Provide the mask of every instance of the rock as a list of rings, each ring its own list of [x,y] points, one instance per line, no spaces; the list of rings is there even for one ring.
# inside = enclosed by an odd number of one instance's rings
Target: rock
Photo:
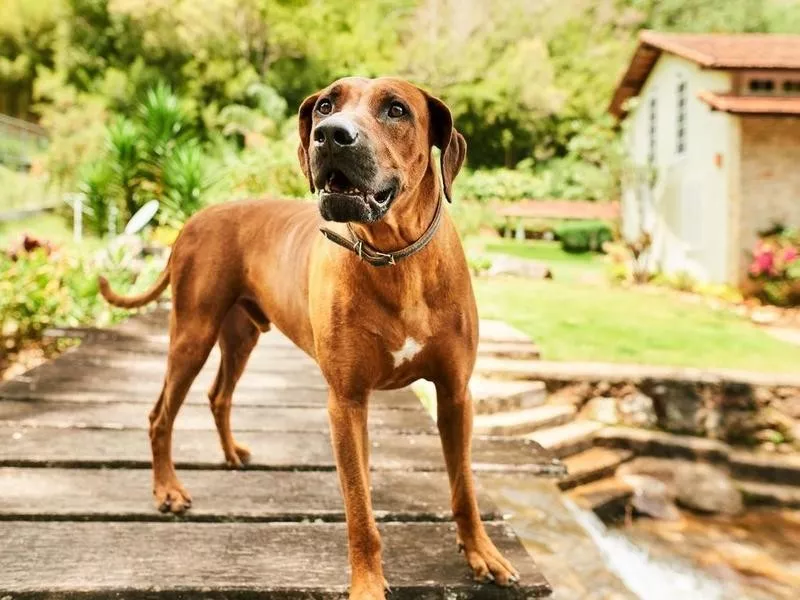
[[[492,264],[488,271],[488,276],[506,275],[510,275],[534,279],[552,279],[552,273],[547,265],[537,261],[528,260],[506,255],[500,255],[492,259]]]
[[[584,407],[581,412],[581,416],[586,419],[592,420],[609,425],[615,425],[619,423],[619,419],[617,411],[616,400],[612,398],[599,396],[591,399]]]
[[[645,475],[627,474],[618,477],[633,489],[633,495],[631,499],[631,505],[640,514],[646,515],[659,520],[674,521],[680,520],[680,513],[674,501],[674,490],[670,489],[665,483],[655,478]]]
[[[759,451],[767,453],[774,453],[777,449],[777,445],[773,442],[764,442],[758,445]]]
[[[623,424],[636,427],[651,428],[656,426],[658,421],[652,398],[642,393],[632,393],[624,396],[617,404],[620,420]]]
[[[693,384],[677,384],[670,386],[665,394],[658,399],[659,413],[662,417],[659,422],[660,426],[665,430],[671,433],[675,433],[695,435],[703,435],[706,431],[707,412],[702,398]]]
[[[707,513],[738,514],[743,508],[741,494],[725,471],[706,463],[698,463],[682,460],[675,460],[641,457],[621,466],[616,474],[625,481],[627,477],[636,476],[651,478],[662,482],[666,489],[665,496],[674,498],[679,505],[698,511]]]
[[[569,384],[551,393],[547,403],[563,404],[567,404],[579,407],[591,396],[591,384],[585,382]]]
[[[780,316],[780,310],[769,307],[760,307],[753,310],[750,315],[750,318],[753,323],[760,325],[768,325],[773,324],[779,320]]]
[[[772,402],[774,395],[770,388],[761,386],[755,388],[754,397],[758,406],[761,407],[769,405]]]
[[[733,481],[725,471],[706,463],[691,463],[683,461],[675,461],[680,463],[676,469],[674,483],[676,488],[678,504],[697,511],[716,514],[735,515],[741,513],[743,509],[743,503],[741,493],[735,486]]]
[[[755,433],[755,439],[761,442],[771,442],[775,444],[781,444],[784,440],[784,436],[780,432],[773,429],[764,429]]]
[[[757,411],[731,411],[723,413],[722,428],[722,436],[727,442],[753,445],[763,442],[782,442],[786,440],[790,441],[795,439],[796,421],[774,406],[769,406]],[[769,434],[760,433],[765,430],[775,432],[773,436],[768,438]]]

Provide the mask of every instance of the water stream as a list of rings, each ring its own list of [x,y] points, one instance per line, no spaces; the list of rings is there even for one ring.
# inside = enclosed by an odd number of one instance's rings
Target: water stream
[[[550,483],[515,477],[483,477],[493,499],[503,511],[511,515],[513,528],[555,589],[555,599],[561,600],[800,600],[800,511],[754,510],[735,518],[707,517],[684,513],[679,522],[662,522],[643,518],[618,526],[608,527],[592,513],[578,508]]]

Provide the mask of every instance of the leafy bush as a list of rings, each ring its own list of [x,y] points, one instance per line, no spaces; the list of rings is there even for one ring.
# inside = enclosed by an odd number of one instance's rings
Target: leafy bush
[[[496,169],[494,170],[479,170],[466,173],[459,177],[456,192],[458,197],[470,200],[476,200],[480,202],[507,201],[542,198],[547,196],[547,187],[541,179],[526,170]]]
[[[567,252],[575,253],[594,252],[601,251],[605,243],[613,241],[613,233],[611,228],[607,223],[600,221],[579,221],[575,222],[566,222],[557,227],[556,234],[560,240],[563,249]]]
[[[752,254],[752,262],[749,268],[749,275],[752,282],[749,292],[763,301],[780,306],[800,305],[800,230],[785,230],[779,227],[774,234],[766,236],[757,242]]]
[[[55,248],[48,244],[27,237],[16,248],[0,253],[0,271],[5,275],[0,281],[0,337],[3,351],[17,350],[26,340],[39,338],[46,328],[58,326],[77,326],[87,324],[108,324],[125,316],[126,312],[109,306],[98,294],[97,275],[103,273],[119,290],[142,289],[154,280],[162,265],[151,259],[138,266],[139,276],[132,279],[129,269],[133,257],[124,250],[96,255],[87,255]]]
[[[117,229],[120,221],[125,222],[148,201],[157,199],[161,207],[158,217],[161,223],[180,224],[204,205],[211,184],[205,152],[198,138],[193,135],[188,116],[183,109],[179,98],[166,85],[160,84],[149,90],[134,119],[119,117],[110,124],[106,131],[105,155],[82,169],[79,188],[86,197],[88,226],[93,233],[102,236],[109,232],[109,226]]]
[[[49,186],[48,177],[19,172],[12,170],[0,165],[0,212],[7,210],[21,209],[57,203],[58,197]]]

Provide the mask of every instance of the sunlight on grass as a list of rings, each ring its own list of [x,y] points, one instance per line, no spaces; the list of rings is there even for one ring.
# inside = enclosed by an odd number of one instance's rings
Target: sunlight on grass
[[[475,279],[475,289],[481,317],[506,320],[532,337],[540,345],[544,360],[614,362],[784,372],[796,372],[800,363],[800,347],[776,340],[751,324],[724,310],[714,310],[701,301],[695,303],[671,291],[652,288],[625,289],[599,285],[579,285],[556,281],[533,281],[509,279]]]

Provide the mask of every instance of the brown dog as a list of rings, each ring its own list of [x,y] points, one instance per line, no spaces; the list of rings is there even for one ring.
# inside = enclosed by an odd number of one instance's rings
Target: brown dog
[[[433,382],[437,390],[438,425],[449,475],[458,540],[477,579],[505,586],[517,581],[517,573],[488,537],[479,516],[470,465],[472,410],[468,384],[476,357],[478,319],[468,268],[455,227],[441,204],[441,188],[447,200],[466,153],[465,139],[454,129],[451,113],[442,102],[403,80],[346,78],[304,100],[299,112],[299,159],[313,191],[320,190],[318,207],[303,202],[250,201],[211,206],[188,221],[175,244],[167,267],[151,290],[138,297],[120,298],[101,280],[102,295],[112,304],[133,308],[152,301],[171,283],[173,292],[168,363],[163,389],[150,417],[155,497],[160,509],[179,513],[190,506],[190,496],[178,480],[171,458],[172,424],[188,390],[217,340],[221,346],[221,364],[209,396],[226,461],[239,467],[250,454],[234,440],[230,427],[231,396],[259,335],[272,323],[317,361],[330,387],[328,406],[333,446],[345,505],[352,576],[350,599],[384,599],[380,536],[372,513],[368,464],[367,409],[370,390],[401,388],[422,377]],[[431,156],[432,145],[441,149],[442,189]],[[320,233],[320,213],[334,228]]]

